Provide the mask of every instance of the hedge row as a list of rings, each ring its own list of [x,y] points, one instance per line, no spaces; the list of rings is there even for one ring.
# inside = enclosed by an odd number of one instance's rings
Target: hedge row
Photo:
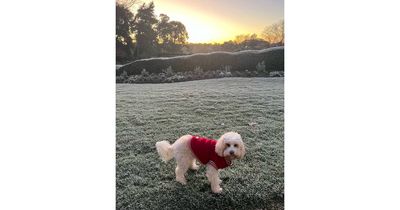
[[[187,81],[196,80],[216,78],[229,77],[284,77],[284,71],[278,71],[268,72],[259,67],[257,71],[250,71],[246,70],[242,72],[237,71],[231,72],[227,66],[224,70],[209,71],[205,72],[199,67],[193,71],[181,72],[175,72],[170,68],[165,70],[161,73],[150,73],[143,69],[140,75],[129,75],[125,72],[120,75],[116,77],[116,82],[119,83],[167,83]]]
[[[162,70],[171,67],[176,72],[183,72],[192,71],[196,68],[199,67],[207,71],[215,71],[224,68],[225,66],[229,66],[232,72],[239,71],[239,72],[250,71],[256,71],[257,65],[263,62],[267,71],[284,71],[284,47],[274,47],[262,50],[250,50],[237,52],[233,53],[227,52],[200,53],[186,56],[180,56],[165,58],[155,58],[143,59],[132,62],[123,66],[117,70],[117,76],[118,76],[125,72],[129,75],[139,75],[142,71],[144,69],[150,73],[156,73],[154,74],[162,73]]]

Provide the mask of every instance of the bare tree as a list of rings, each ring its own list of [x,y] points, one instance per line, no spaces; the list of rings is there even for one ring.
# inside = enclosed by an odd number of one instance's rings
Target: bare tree
[[[247,40],[253,40],[257,39],[257,34],[242,34],[235,36],[235,38],[234,42],[237,44],[239,44]]]
[[[116,0],[117,5],[123,6],[125,8],[129,9],[133,9],[132,7],[136,5],[137,5],[141,4],[141,0]]]
[[[266,27],[263,31],[262,34],[262,38],[268,42],[272,45],[277,45],[279,46],[284,45],[284,21],[282,20],[278,22]]]

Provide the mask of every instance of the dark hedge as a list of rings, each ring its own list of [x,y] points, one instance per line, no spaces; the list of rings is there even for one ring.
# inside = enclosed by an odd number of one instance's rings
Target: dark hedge
[[[284,47],[275,47],[262,50],[250,50],[237,52],[233,53],[227,52],[200,53],[191,55],[165,58],[155,58],[143,59],[132,62],[123,66],[117,70],[117,77],[124,71],[129,75],[136,75],[141,73],[144,68],[150,73],[161,73],[163,69],[167,69],[170,65],[174,72],[180,72],[193,71],[196,67],[200,67],[205,71],[213,71],[222,69],[226,66],[230,66],[230,71],[243,71],[247,70],[251,71],[255,71],[258,63],[265,62],[266,70],[269,71],[284,71]]]

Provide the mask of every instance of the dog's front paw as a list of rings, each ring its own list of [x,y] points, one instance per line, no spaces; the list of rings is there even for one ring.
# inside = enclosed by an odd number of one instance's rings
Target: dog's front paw
[[[217,188],[212,188],[212,192],[215,193],[221,193],[222,192],[222,188],[220,187],[215,187]]]

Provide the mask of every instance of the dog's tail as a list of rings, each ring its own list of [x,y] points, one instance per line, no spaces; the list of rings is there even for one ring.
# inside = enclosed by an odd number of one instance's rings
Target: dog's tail
[[[163,161],[166,162],[172,159],[173,157],[173,149],[171,144],[167,141],[160,141],[156,143],[156,145],[157,151]]]

